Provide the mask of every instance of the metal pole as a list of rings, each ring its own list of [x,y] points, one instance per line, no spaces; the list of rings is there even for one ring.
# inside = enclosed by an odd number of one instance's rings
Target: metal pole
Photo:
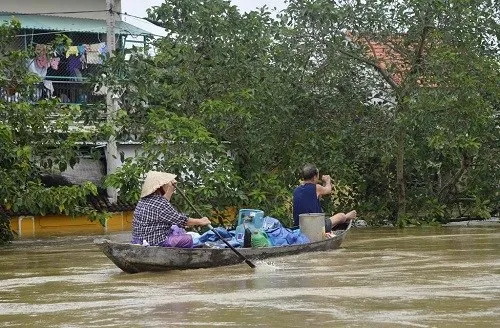
[[[111,58],[116,50],[115,29],[115,24],[116,26],[114,7],[115,5],[114,0],[106,0],[106,8],[108,12],[107,17],[107,43],[106,45],[108,54]],[[117,162],[119,159],[115,135],[112,135],[108,140],[106,151],[106,173],[110,174],[114,172],[118,166]],[[118,107],[117,100],[110,87],[108,86],[106,95],[107,119],[110,124],[114,125],[114,121]],[[117,190],[108,186],[107,191],[109,201],[113,203],[117,203]]]
[[[115,18],[114,5],[115,7],[114,0],[106,0],[106,10],[108,11],[107,16],[107,45],[106,45],[109,52],[109,55],[112,56],[114,51],[116,50],[115,29],[116,22]]]

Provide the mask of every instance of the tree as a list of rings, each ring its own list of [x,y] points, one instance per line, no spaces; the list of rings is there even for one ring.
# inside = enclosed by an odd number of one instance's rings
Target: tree
[[[395,159],[394,186],[396,190],[397,217],[403,221],[408,218],[407,205],[409,200],[412,216],[425,210],[423,216],[432,216],[430,203],[438,204],[438,208],[457,202],[460,194],[472,196],[476,181],[470,185],[473,168],[494,165],[489,154],[498,152],[498,147],[493,145],[498,138],[495,119],[498,115],[498,87],[495,92],[491,86],[498,85],[498,9],[493,1],[374,1],[370,2],[348,1],[296,1],[292,0],[282,18],[295,29],[298,42],[309,46],[314,52],[318,67],[326,67],[333,59],[350,61],[359,72],[364,71],[374,87],[370,89],[358,84],[366,95],[377,89],[394,105],[379,108],[379,115],[392,119],[390,150]],[[364,128],[374,132],[370,138],[384,137],[385,131],[378,131],[377,126],[368,121]],[[490,193],[499,186],[485,181],[483,185]],[[385,51],[382,57],[372,54],[374,45]],[[436,161],[430,158],[430,154],[440,158]],[[493,197],[498,203],[498,194],[493,193]],[[487,213],[483,207],[481,217]],[[381,153],[382,158],[390,154]],[[497,176],[494,171],[488,173]]]
[[[92,219],[103,219],[105,214],[97,213],[87,205],[87,196],[97,194],[97,187],[90,183],[79,186],[48,186],[43,183],[44,176],[64,171],[67,167],[74,166],[78,161],[79,144],[95,142],[99,137],[99,123],[90,119],[96,115],[89,109],[85,109],[75,105],[63,105],[53,99],[34,101],[33,96],[40,79],[27,71],[25,64],[29,53],[22,51],[17,51],[11,47],[20,27],[19,22],[13,21],[0,27],[0,87],[3,96],[0,100],[0,181],[0,205],[3,209],[17,213],[29,213],[35,215],[43,215],[49,213],[61,213],[69,215],[86,214]],[[2,241],[7,241],[13,236],[6,230],[10,229],[8,224],[3,224],[0,228]],[[88,129],[82,128],[77,122],[82,122]]]
[[[157,54],[153,58],[134,48],[127,58],[118,54],[104,65],[96,80],[121,97],[121,108],[109,130],[119,139],[134,138],[144,146],[135,158],[126,159],[123,168],[108,178],[108,183],[120,189],[121,197],[137,200],[141,175],[152,168],[176,172],[189,193],[206,212],[213,208],[219,211],[228,206],[259,208],[288,222],[292,189],[297,183],[297,169],[307,162],[313,162],[335,178],[336,192],[324,205],[326,210],[344,211],[356,206],[365,218],[393,220],[400,224],[429,222],[458,215],[484,216],[498,204],[498,166],[493,155],[498,153],[498,23],[498,11],[490,1],[434,1],[418,0],[361,2],[357,1],[291,0],[287,9],[274,19],[266,8],[243,14],[228,2],[220,0],[168,0],[150,11],[150,19],[167,28],[168,36],[153,42]]]

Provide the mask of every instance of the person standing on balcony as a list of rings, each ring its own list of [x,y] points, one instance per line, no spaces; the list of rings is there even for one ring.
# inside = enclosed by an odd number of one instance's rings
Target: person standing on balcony
[[[142,186],[141,198],[136,206],[133,216],[132,243],[155,246],[174,247],[192,247],[193,243],[192,237],[184,232],[178,232],[186,226],[205,226],[211,223],[207,217],[197,218],[191,218],[177,211],[170,202],[170,200],[176,189],[176,175],[169,173],[154,171],[149,171]]]
[[[328,175],[323,175],[321,178],[322,184],[317,183],[319,179],[319,171],[313,164],[307,164],[302,168],[301,173],[302,183],[293,191],[293,212],[294,226],[299,226],[299,215],[306,213],[323,213],[320,202],[321,197],[325,195],[329,195],[332,191],[331,177]],[[347,213],[337,213],[330,217],[325,217],[325,231],[330,232],[338,225],[339,225],[350,220],[355,220],[357,215],[356,211],[354,210]]]

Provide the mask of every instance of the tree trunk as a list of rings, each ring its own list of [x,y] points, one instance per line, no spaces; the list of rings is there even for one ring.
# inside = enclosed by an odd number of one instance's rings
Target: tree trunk
[[[396,170],[396,174],[397,196],[398,201],[397,206],[397,219],[398,221],[403,218],[406,212],[406,183],[404,175],[404,158],[405,146],[404,148],[405,140],[405,129],[400,126],[398,130],[397,141],[397,147]]]

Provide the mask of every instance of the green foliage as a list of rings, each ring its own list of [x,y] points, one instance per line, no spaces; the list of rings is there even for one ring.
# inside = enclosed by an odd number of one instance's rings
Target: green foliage
[[[102,138],[99,128],[99,122],[94,123],[89,119],[95,115],[92,110],[73,105],[62,104],[54,99],[33,101],[36,84],[40,82],[39,77],[28,72],[25,65],[29,53],[13,49],[13,37],[18,33],[19,23],[14,21],[0,26],[0,90],[6,95],[15,95],[15,102],[2,96],[0,100],[0,182],[0,206],[8,210],[39,215],[59,213],[69,215],[84,215],[92,212],[87,203],[88,196],[97,194],[96,186],[89,183],[79,186],[46,187],[42,182],[42,176],[60,172],[74,166],[79,160],[79,144],[94,142]],[[64,36],[59,36],[53,45],[69,44],[70,40]],[[86,122],[88,127],[82,128],[77,122]]]
[[[493,156],[498,153],[498,112],[498,52],[498,22],[493,18],[498,16],[498,8],[488,1],[478,1],[472,11],[468,2],[454,1],[431,3],[424,1],[380,1],[371,3],[310,1],[292,1],[281,19],[294,29],[296,39],[314,50],[322,69],[331,65],[328,56],[357,67],[358,73],[351,79],[365,95],[376,91],[387,100],[385,104],[369,106],[374,115],[366,111],[357,119],[360,129],[349,129],[351,140],[369,147],[358,148],[355,153],[347,149],[340,150],[359,171],[360,213],[375,211],[381,215],[400,216],[398,223],[407,222],[406,217],[425,220],[455,213],[462,197],[479,197],[477,185],[481,184],[488,199],[496,198],[492,204],[497,204],[498,179],[489,179],[499,174]],[[375,46],[385,45],[384,54],[391,59],[381,66],[370,53]],[[357,109],[346,102],[345,113],[339,113],[338,120],[346,119]],[[438,205],[429,210],[423,199],[437,199]],[[484,168],[481,182],[475,176],[478,167]],[[402,176],[401,186],[395,180],[397,170]],[[335,71],[345,71],[348,66],[337,66]]]
[[[0,125],[0,136],[9,150],[2,160],[5,168],[15,166],[2,188],[18,195],[28,179],[42,170],[75,164],[74,141],[114,136],[118,140],[135,140],[142,145],[141,152],[125,160],[122,169],[107,177],[107,184],[120,189],[120,197],[130,201],[138,200],[143,173],[153,169],[177,173],[181,187],[203,213],[221,212],[228,207],[260,208],[286,222],[291,219],[291,194],[298,181],[298,169],[306,163],[315,163],[323,174],[330,174],[335,181],[334,194],[322,201],[326,212],[347,211],[355,207],[361,217],[375,224],[389,221],[398,225],[443,223],[453,216],[485,217],[499,205],[499,89],[498,8],[490,1],[360,1],[289,0],[287,9],[273,17],[267,8],[243,14],[224,0],[168,0],[150,10],[150,17],[166,27],[167,36],[152,42],[157,55],[148,57],[139,49],[130,49],[126,59],[120,52],[107,60],[94,81],[120,96],[120,110],[105,123],[94,122],[105,108],[96,106],[94,111],[45,103],[19,104],[9,124]],[[69,133],[70,121],[78,118],[94,124],[96,133]],[[1,81],[12,81],[12,76],[23,76],[15,84],[28,90],[33,77],[9,72]],[[56,123],[44,121],[51,108],[64,108]],[[176,203],[184,211],[193,212],[181,198]],[[373,57],[377,46],[386,57]],[[10,60],[22,60],[22,54],[12,54]],[[40,164],[33,169],[34,158]]]
[[[205,211],[226,206],[261,208],[285,221],[291,218],[291,193],[297,184],[298,169],[307,162],[315,163],[323,174],[331,174],[336,182],[333,195],[322,202],[326,211],[346,211],[356,207],[360,215],[375,224],[389,220],[400,225],[446,221],[450,215],[483,215],[498,204],[498,136],[499,99],[498,76],[498,44],[490,41],[498,37],[498,9],[487,1],[477,1],[471,10],[468,2],[456,1],[382,1],[362,3],[348,1],[290,0],[287,9],[273,19],[266,7],[243,15],[227,2],[219,0],[191,1],[169,0],[150,11],[150,17],[164,25],[169,36],[154,42],[158,54],[152,58],[134,53],[126,66],[119,57],[106,68],[106,81],[116,81],[117,89],[125,90],[122,121],[117,125],[119,131],[137,133],[146,151],[108,180],[122,189],[124,197],[137,198],[138,179],[147,169],[160,168],[182,173],[185,185]],[[371,55],[374,46],[383,46],[386,58],[376,58]],[[480,205],[463,207],[465,197]],[[207,169],[207,163],[213,163],[219,170]]]
[[[15,199],[13,203],[5,203],[5,207],[16,212],[25,211],[29,209],[30,213],[44,215],[54,213],[69,215],[84,213],[91,211],[87,204],[87,197],[90,195],[97,195],[97,190],[96,186],[88,182],[81,186],[74,186],[46,187],[37,182],[29,181],[26,184],[26,192]]]
[[[248,197],[245,204],[241,205],[241,207],[262,209],[266,215],[272,216],[281,219],[283,223],[293,226],[293,221],[291,215],[290,217],[292,202],[290,189],[283,185],[283,178],[275,172],[267,172],[263,173],[255,173],[250,179],[246,180],[242,187],[245,190]]]
[[[44,100],[36,103],[22,102],[3,103],[0,109],[0,116],[3,120],[0,124],[1,151],[0,160],[0,176],[3,182],[0,188],[2,206],[21,212],[26,211],[33,214],[57,213],[72,214],[82,213],[81,208],[85,207],[87,196],[97,194],[96,186],[92,185],[47,188],[41,184],[40,175],[61,172],[75,165],[79,158],[77,142],[89,142],[96,137],[93,131],[72,129],[73,122],[78,121],[82,110],[77,106],[66,106],[58,103],[54,100]]]
[[[14,236],[10,228],[10,218],[2,212],[0,212],[0,246],[3,245],[7,244],[11,241],[13,240]]]

